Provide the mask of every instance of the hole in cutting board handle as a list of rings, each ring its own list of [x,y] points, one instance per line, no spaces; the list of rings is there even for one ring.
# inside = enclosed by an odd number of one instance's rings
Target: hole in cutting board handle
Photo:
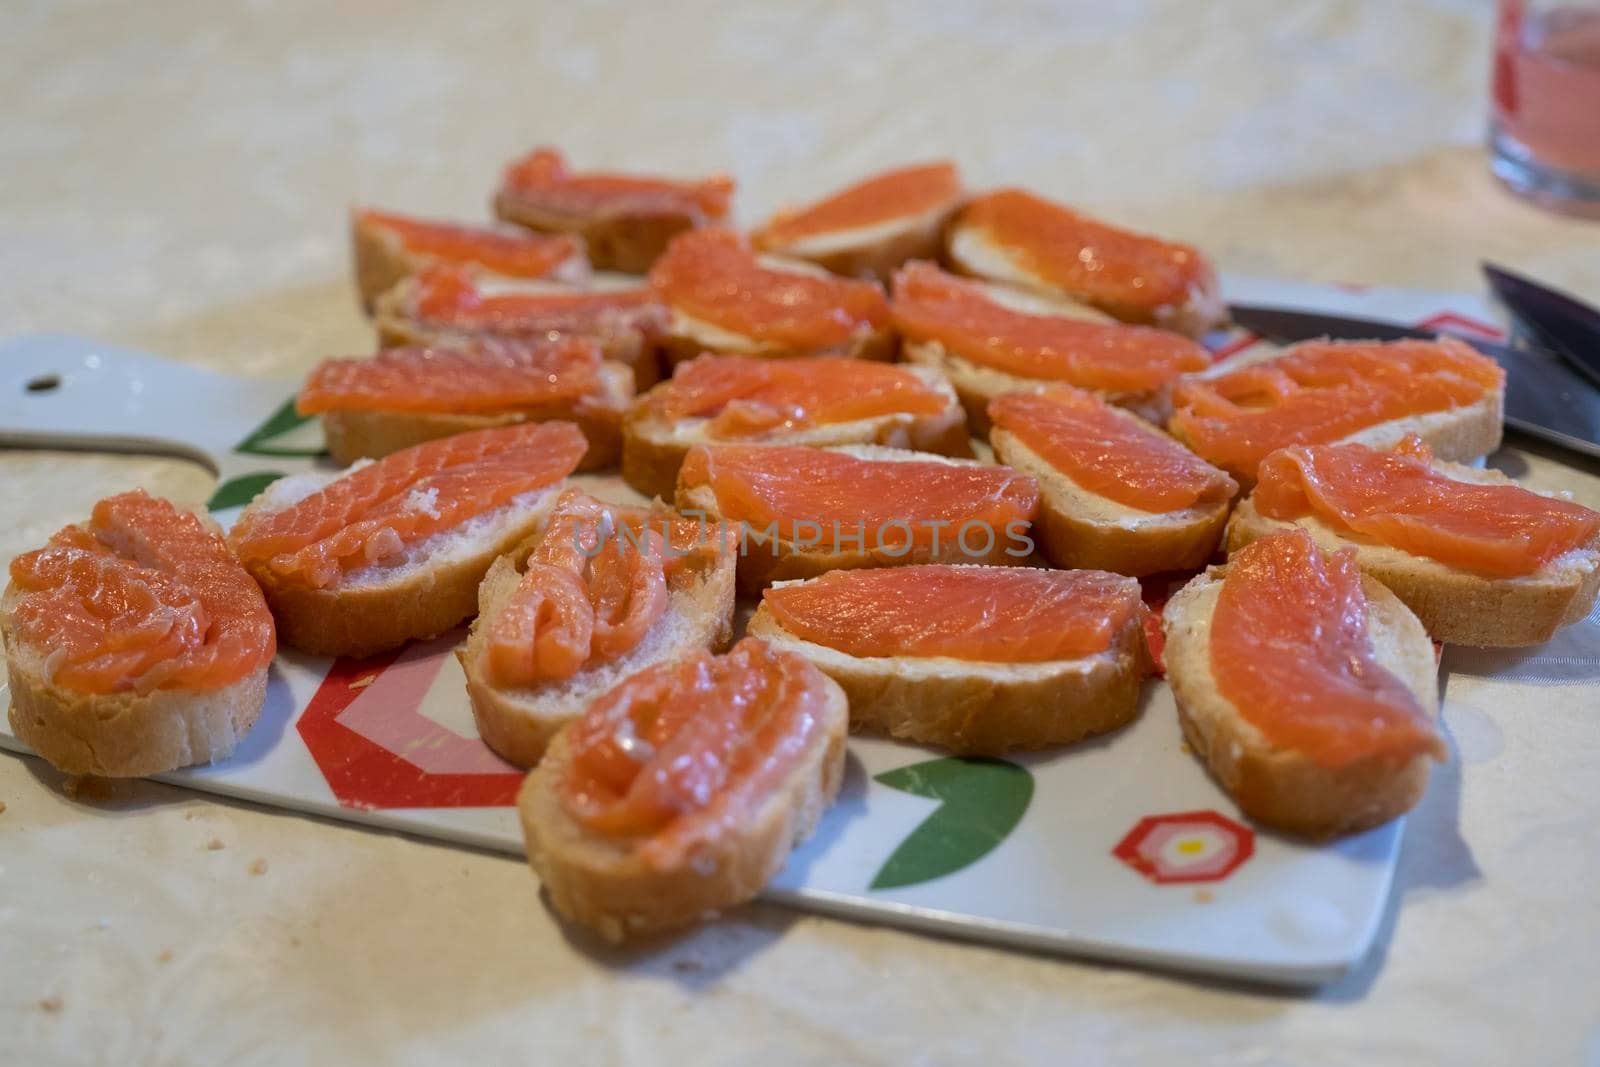
[[[26,392],[33,394],[47,393],[54,391],[60,387],[63,382],[58,374],[43,374],[35,377],[27,381],[24,386]]]

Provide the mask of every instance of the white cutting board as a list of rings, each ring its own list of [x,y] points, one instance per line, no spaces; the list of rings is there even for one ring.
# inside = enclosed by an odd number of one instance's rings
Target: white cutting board
[[[1182,746],[1170,689],[1152,680],[1136,723],[1109,736],[1060,750],[1001,761],[958,760],[909,744],[852,737],[848,773],[839,801],[765,895],[770,900],[848,917],[1051,951],[1287,984],[1320,984],[1344,974],[1368,953],[1387,906],[1403,821],[1325,846],[1310,846],[1252,829]],[[521,776],[477,740],[454,649],[459,632],[365,662],[279,654],[261,721],[230,761],[162,776],[162,781],[281,807],[520,855],[524,843],[510,802]],[[318,462],[318,428],[292,416],[293,385],[223,376],[81,338],[38,336],[0,342],[0,444],[130,449],[189,456],[218,473],[217,517],[226,524],[269,474],[294,472]],[[1473,300],[1391,290],[1360,290],[1229,279],[1232,298],[1418,323],[1487,321],[1483,306]],[[1592,621],[1560,637],[1592,656],[1600,647],[1600,627]],[[1474,678],[1452,681],[1448,695],[1470,701]],[[615,478],[578,479],[615,498]],[[1,723],[0,747],[26,751]]]

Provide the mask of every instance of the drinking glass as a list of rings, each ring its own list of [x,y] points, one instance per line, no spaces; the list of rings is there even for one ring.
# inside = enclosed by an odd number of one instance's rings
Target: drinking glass
[[[1490,147],[1494,174],[1512,191],[1556,210],[1600,219],[1600,0],[1500,0],[1495,39]]]

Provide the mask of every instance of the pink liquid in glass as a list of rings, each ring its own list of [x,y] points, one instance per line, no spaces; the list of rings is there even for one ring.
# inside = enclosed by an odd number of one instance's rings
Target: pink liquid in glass
[[[1600,6],[1556,6],[1533,12],[1524,0],[1502,0],[1496,43],[1493,89],[1497,170],[1514,186],[1520,184],[1499,165],[1526,166],[1549,184],[1570,186],[1571,195],[1583,199],[1590,189],[1600,196]]]

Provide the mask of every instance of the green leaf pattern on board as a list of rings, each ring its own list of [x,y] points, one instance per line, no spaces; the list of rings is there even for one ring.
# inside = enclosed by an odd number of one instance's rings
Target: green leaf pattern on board
[[[1026,812],[1035,789],[1032,773],[1017,764],[997,759],[951,757],[916,763],[877,775],[874,780],[895,789],[942,802],[896,849],[871,881],[871,890],[909,886],[935,879],[967,867],[994,849],[1010,834]]]
[[[210,511],[219,511],[249,503],[259,493],[269,485],[284,475],[280,472],[274,471],[254,472],[231,479],[218,487],[206,505]]]
[[[315,416],[301,415],[295,409],[296,398],[291,396],[268,418],[235,447],[235,451],[254,455],[313,458],[326,454],[324,449],[314,449],[272,446],[268,442],[288,434],[310,421]]]

